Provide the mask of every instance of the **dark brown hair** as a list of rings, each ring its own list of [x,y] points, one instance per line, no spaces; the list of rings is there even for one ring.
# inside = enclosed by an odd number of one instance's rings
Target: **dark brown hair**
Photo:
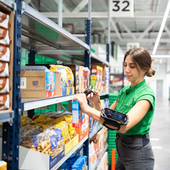
[[[126,58],[129,54],[132,58],[134,63],[140,67],[140,69],[144,70],[146,71],[145,75],[149,77],[151,77],[155,75],[155,69],[154,71],[151,67],[152,65],[152,61],[154,60],[152,60],[150,55],[148,51],[146,49],[139,47],[141,48],[136,48],[128,50],[125,54],[124,59],[124,63]]]

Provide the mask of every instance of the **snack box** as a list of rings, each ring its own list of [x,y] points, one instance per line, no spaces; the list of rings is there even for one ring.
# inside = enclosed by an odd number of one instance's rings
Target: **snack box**
[[[84,91],[83,84],[84,81],[83,76],[83,66],[79,66],[74,64],[69,64],[71,65],[65,65],[67,66],[71,69],[74,76],[74,86],[76,95],[78,93],[80,93]]]
[[[21,146],[19,146],[19,169],[22,170],[46,170],[55,169],[55,165],[63,158],[65,154],[65,150],[62,151],[62,152],[52,159],[52,157],[48,155],[32,150]]]
[[[74,94],[74,86],[70,87],[62,87],[61,84],[61,73],[59,72],[55,72],[55,96],[61,96],[70,95]]]
[[[24,66],[22,67],[21,68],[21,84],[20,82],[21,97],[26,98],[44,98],[53,97],[55,94],[55,74],[54,72],[50,72],[45,66]]]
[[[76,128],[75,129],[77,134],[79,134],[79,141],[80,141],[89,134],[89,116],[83,113],[83,114],[80,127]]]
[[[78,144],[79,140],[79,135],[77,134],[76,136],[67,143],[65,145],[65,156],[72,148],[73,150],[73,146],[74,147]]]

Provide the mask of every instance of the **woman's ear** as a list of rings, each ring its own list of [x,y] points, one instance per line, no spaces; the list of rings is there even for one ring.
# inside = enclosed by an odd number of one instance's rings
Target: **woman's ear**
[[[146,70],[143,70],[142,72],[143,76],[146,74]]]

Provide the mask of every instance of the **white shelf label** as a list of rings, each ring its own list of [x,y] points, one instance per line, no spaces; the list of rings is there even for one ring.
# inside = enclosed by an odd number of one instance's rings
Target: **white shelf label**
[[[20,77],[20,89],[26,89],[26,77]]]
[[[134,11],[134,0],[111,0],[110,9],[110,13],[111,17],[133,17]]]
[[[140,46],[139,42],[131,42],[127,43],[127,50],[129,50],[134,48],[138,48]]]

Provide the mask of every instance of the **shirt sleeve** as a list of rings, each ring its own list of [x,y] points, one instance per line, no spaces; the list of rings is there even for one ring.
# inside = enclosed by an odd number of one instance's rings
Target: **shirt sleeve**
[[[138,98],[137,98],[136,102],[140,101],[141,100],[148,100],[151,104],[152,107],[149,109],[151,110],[155,108],[155,99],[154,95],[150,94],[143,94],[143,95]]]

